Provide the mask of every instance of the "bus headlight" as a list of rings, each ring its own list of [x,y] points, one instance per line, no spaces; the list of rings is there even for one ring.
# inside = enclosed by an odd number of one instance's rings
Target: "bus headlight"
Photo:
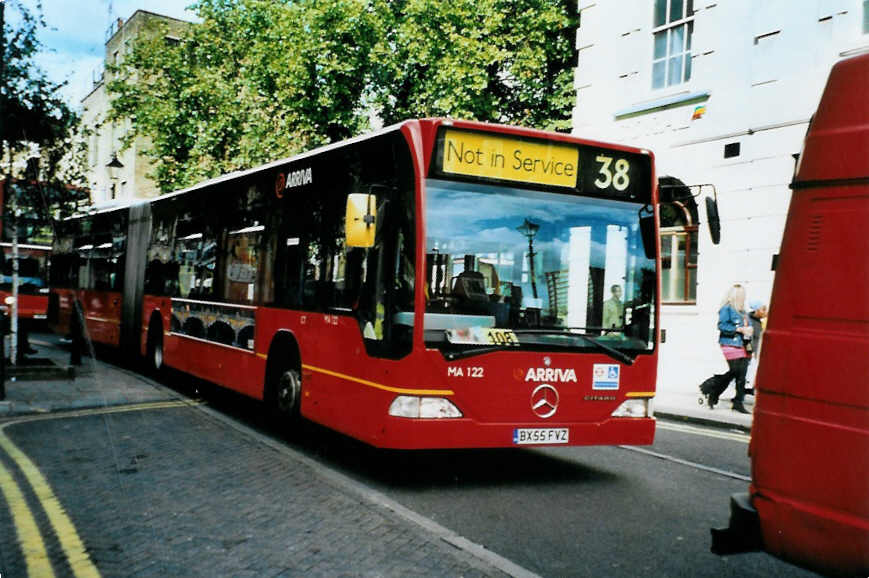
[[[460,410],[451,402],[446,398],[430,397],[406,396],[402,395],[395,398],[391,404],[388,411],[389,415],[397,417],[416,418],[459,418],[463,416]]]
[[[652,399],[647,398],[645,399],[629,399],[622,403],[611,415],[613,417],[625,417],[642,418],[653,417],[654,414],[653,409]]]

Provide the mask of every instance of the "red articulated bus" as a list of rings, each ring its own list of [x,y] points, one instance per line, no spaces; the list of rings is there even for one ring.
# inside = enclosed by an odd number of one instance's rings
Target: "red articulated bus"
[[[63,221],[58,227],[53,268],[60,330],[65,330],[74,307],[80,307],[92,339],[140,353],[154,370],[166,365],[267,402],[291,418],[304,417],[379,447],[407,449],[602,444],[652,444],[655,428],[652,407],[656,379],[659,296],[656,190],[653,157],[649,151],[588,141],[561,134],[471,122],[417,119],[254,169],[229,174],[148,202]]]
[[[869,54],[836,63],[809,129],[792,185],[793,193],[783,237],[757,378],[758,392],[750,445],[752,480],[748,493],[732,496],[730,528],[713,531],[712,551],[723,554],[758,549],[826,574],[869,575],[869,288],[869,99]]]

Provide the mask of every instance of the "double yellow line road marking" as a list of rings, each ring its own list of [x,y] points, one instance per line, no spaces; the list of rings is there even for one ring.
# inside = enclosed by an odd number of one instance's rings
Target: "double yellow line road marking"
[[[3,430],[9,426],[27,422],[159,409],[196,405],[197,402],[179,400],[84,410],[74,412],[25,417],[0,424],[0,448],[12,461],[26,480],[45,514],[62,549],[73,574],[78,578],[99,577],[100,573],[90,558],[76,529],[48,482],[33,461],[12,442]],[[10,471],[0,459],[0,491],[9,507],[19,544],[25,559],[28,576],[54,576],[54,571],[45,546],[45,542],[23,492]]]

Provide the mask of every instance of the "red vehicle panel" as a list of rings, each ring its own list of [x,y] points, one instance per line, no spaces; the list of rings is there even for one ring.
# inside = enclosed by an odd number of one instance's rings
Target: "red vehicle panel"
[[[869,153],[869,55],[864,55],[836,64],[810,128],[792,187],[793,193],[784,234],[757,379],[759,389],[750,446],[753,479],[749,502],[733,497],[730,533],[722,533],[713,540],[713,548],[725,552],[747,534],[755,534],[758,542],[741,546],[757,547],[788,560],[824,572],[866,575],[869,570],[869,359],[869,301],[866,297],[869,277]]]
[[[42,295],[23,294],[19,293],[18,313],[20,318],[38,320],[45,319],[48,303],[48,294]],[[12,292],[0,290],[0,302],[5,303],[7,298],[12,297]]]
[[[18,248],[19,260],[18,314],[20,319],[35,320],[41,320],[46,318],[48,302],[48,288],[47,269],[51,251],[49,246],[22,244]],[[12,295],[12,271],[11,262],[12,248],[11,243],[0,243],[5,261],[2,283],[0,287],[0,303],[6,303],[6,299]]]

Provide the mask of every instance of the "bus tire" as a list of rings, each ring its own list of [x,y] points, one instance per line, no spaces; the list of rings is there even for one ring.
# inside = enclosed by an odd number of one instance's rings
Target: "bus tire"
[[[155,375],[159,375],[163,368],[163,332],[162,321],[158,313],[156,312],[152,314],[148,332],[146,354],[147,355],[146,362],[148,370]]]
[[[292,368],[282,370],[279,376],[275,392],[275,400],[277,410],[281,416],[289,417],[294,420],[299,417],[299,409],[301,393],[301,376],[299,370]]]
[[[302,387],[301,370],[301,362],[297,344],[292,336],[286,333],[277,335],[269,350],[266,372],[266,378],[264,398],[270,412],[282,422],[288,425],[294,425],[300,421],[300,411]]]

